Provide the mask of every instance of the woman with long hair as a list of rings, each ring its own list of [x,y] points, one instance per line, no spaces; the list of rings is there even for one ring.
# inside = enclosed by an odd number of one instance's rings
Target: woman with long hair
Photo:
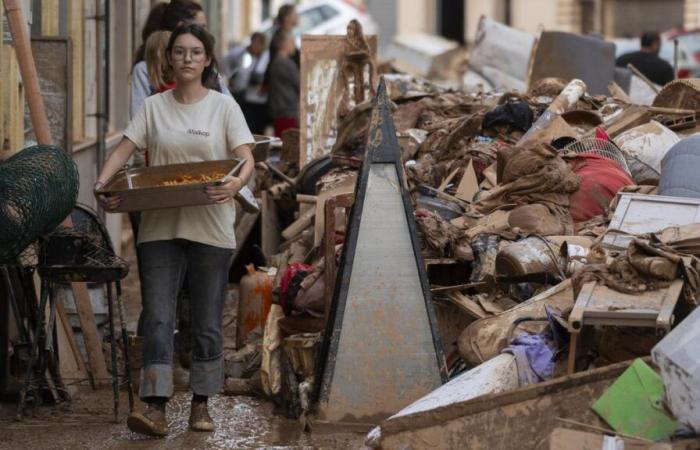
[[[175,328],[177,296],[183,273],[187,270],[192,307],[191,312],[193,351],[189,382],[193,393],[189,425],[194,431],[214,431],[214,423],[208,412],[207,398],[221,391],[223,380],[222,310],[229,269],[236,244],[234,232],[235,212],[233,197],[250,178],[254,165],[251,149],[254,141],[239,107],[233,98],[208,88],[206,84],[215,72],[214,38],[199,25],[186,25],[177,28],[170,37],[166,53],[176,88],[149,97],[124,132],[124,137],[106,161],[95,185],[97,190],[122,167],[137,148],[148,148],[153,166],[192,162],[228,159],[233,156],[247,160],[240,175],[227,177],[222,184],[207,188],[207,193],[214,204],[208,205],[143,211],[138,241],[143,289],[143,366],[141,372],[140,396],[147,406],[145,411],[132,413],[126,423],[131,431],[154,436],[166,436],[168,429],[165,413],[166,404],[173,393],[173,333]],[[105,210],[112,211],[120,204],[120,198],[98,195],[98,200]]]

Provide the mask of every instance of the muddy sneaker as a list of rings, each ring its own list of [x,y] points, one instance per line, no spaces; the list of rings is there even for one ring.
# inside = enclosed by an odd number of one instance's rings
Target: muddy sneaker
[[[191,402],[191,412],[189,420],[189,426],[191,430],[202,432],[210,432],[214,431],[215,427],[213,420],[208,412],[207,402]]]
[[[127,427],[133,432],[150,436],[163,437],[168,434],[168,426],[164,412],[156,407],[149,404],[144,412],[134,412],[129,415],[127,419]]]

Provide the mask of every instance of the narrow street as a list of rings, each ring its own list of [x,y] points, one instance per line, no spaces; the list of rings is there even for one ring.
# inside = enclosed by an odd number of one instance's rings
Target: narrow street
[[[0,383],[0,450],[168,449],[547,450],[700,450],[700,59],[700,0],[0,0]]]
[[[0,403],[0,449],[14,450],[19,449],[71,450],[76,449],[146,449],[153,450],[179,448],[196,449],[325,449],[360,448],[367,430],[360,429],[353,431],[321,428],[311,433],[302,432],[297,421],[287,420],[274,412],[272,404],[265,400],[240,396],[234,397],[218,396],[211,399],[210,412],[218,426],[214,433],[198,433],[187,430],[190,396],[184,392],[178,392],[168,405],[168,421],[170,425],[170,434],[165,439],[155,439],[134,434],[125,428],[127,397],[121,395],[122,413],[118,423],[114,423],[111,412],[112,398],[110,390],[91,391],[83,388],[72,403],[57,407],[49,406],[32,410],[33,415],[20,422],[14,421],[15,404]]]

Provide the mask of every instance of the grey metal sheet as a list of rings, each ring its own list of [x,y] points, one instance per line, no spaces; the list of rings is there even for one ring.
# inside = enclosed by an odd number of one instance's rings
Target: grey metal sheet
[[[424,264],[420,252],[412,206],[405,186],[399,148],[385,84],[383,78],[378,89],[368,134],[367,149],[352,212],[324,341],[320,354],[320,370],[317,382],[320,418],[327,421],[371,423],[387,417],[438,387],[446,377],[446,365],[432,303]]]
[[[536,45],[534,57],[531,63],[529,82],[530,86],[539,79],[550,77],[559,77],[568,81],[575,78],[583,80],[588,88],[588,93],[593,95],[608,94],[608,86],[615,78],[615,44],[597,38],[569,33],[568,32],[542,32]]]
[[[402,203],[396,171],[393,164],[373,164],[371,168],[343,321],[335,364],[333,383],[325,410],[325,418],[332,421],[349,420],[345,415],[350,411],[355,418],[372,417],[394,413],[441,385],[431,331]]]
[[[681,226],[700,222],[700,200],[696,199],[676,197],[622,193],[619,202],[609,226],[608,233],[602,241],[605,246],[611,248],[626,248],[633,237],[628,234],[640,234],[660,231],[671,226]]]

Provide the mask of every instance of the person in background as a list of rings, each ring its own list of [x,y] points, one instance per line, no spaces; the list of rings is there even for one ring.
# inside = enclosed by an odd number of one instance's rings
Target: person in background
[[[137,50],[135,55],[134,64],[139,63],[145,59],[145,44],[149,36],[156,31],[161,30],[163,25],[163,18],[168,2],[159,2],[154,5],[150,11],[141,33],[142,41],[140,46]]]
[[[107,159],[95,185],[95,192],[122,167],[137,148],[149,148],[152,166],[236,158],[247,160],[239,176],[227,176],[220,185],[207,187],[206,192],[214,204],[144,211],[138,243],[143,287],[143,362],[139,395],[147,406],[146,411],[130,413],[126,424],[131,431],[154,436],[165,436],[169,431],[164,409],[173,392],[173,346],[177,298],[183,272],[187,270],[192,304],[197,306],[191,309],[193,358],[190,374],[192,398],[189,426],[194,431],[213,431],[215,426],[207,407],[208,397],[221,392],[224,377],[222,323],[222,313],[228,274],[236,244],[234,231],[235,209],[233,198],[251,177],[255,166],[251,150],[254,141],[239,107],[232,97],[206,87],[215,76],[214,38],[202,27],[193,24],[178,27],[171,35],[166,52],[176,84],[175,88],[149,97],[128,126],[121,141]],[[117,196],[95,195],[106,211],[113,211],[122,200]]]
[[[171,31],[157,31],[150,36],[146,42],[145,47],[145,60],[147,67],[147,73],[149,82],[156,92],[160,93],[175,87],[175,83],[172,77],[172,71],[166,56],[166,50],[171,35]]]
[[[270,111],[274,123],[275,136],[281,137],[283,131],[290,128],[297,128],[299,121],[299,109],[300,79],[299,68],[293,60],[293,56],[296,51],[293,34],[289,33],[279,32],[275,34],[274,43],[277,49],[277,54],[271,61],[269,65],[269,87],[268,91]]]
[[[661,40],[658,33],[650,32],[646,32],[641,37],[641,50],[634,52],[622,55],[616,60],[617,67],[627,67],[628,63],[632,65],[651,81],[656,84],[662,86],[674,80],[675,76],[673,68],[669,63],[658,56],[661,46]]]
[[[270,122],[267,103],[269,98],[263,86],[264,77],[269,61],[269,53],[266,49],[266,39],[263,33],[256,32],[252,34],[249,45],[244,53],[238,57],[237,69],[231,78],[230,85],[234,97],[241,107],[251,130],[254,134],[264,134],[265,129]]]
[[[206,28],[206,17],[200,4],[192,0],[173,0],[168,3],[157,4],[151,12],[147,21],[150,31],[147,35],[159,30],[172,31],[179,26],[183,25],[196,24]],[[132,70],[132,76],[130,110],[130,117],[134,117],[147,97],[156,93],[154,86],[150,85],[145,61],[141,57],[134,66]],[[217,81],[216,90],[230,95],[223,78],[219,76]],[[144,165],[136,153],[135,157],[134,166]],[[146,28],[145,26],[142,35],[145,35]],[[148,24],[152,19],[152,24]]]
[[[284,4],[278,9],[278,13],[274,22],[274,29],[270,45],[270,60],[273,59],[277,52],[277,46],[275,43],[275,36],[279,33],[283,33],[293,35],[293,31],[298,26],[299,17],[294,4]],[[295,45],[292,57],[298,67],[300,64],[300,56],[298,50]]]

